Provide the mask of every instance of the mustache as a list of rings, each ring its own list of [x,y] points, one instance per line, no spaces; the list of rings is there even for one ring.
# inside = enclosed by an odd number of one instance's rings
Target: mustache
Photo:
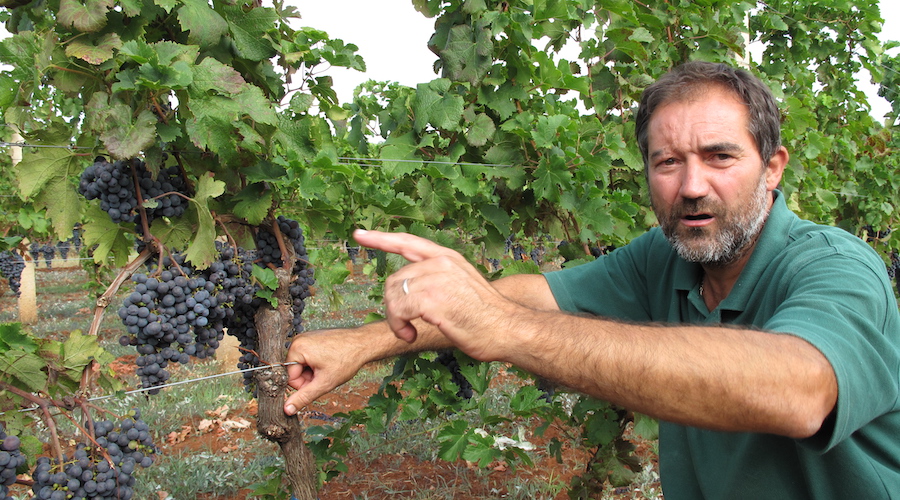
[[[714,214],[722,212],[722,208],[716,203],[705,198],[700,198],[696,199],[683,199],[672,206],[670,213],[670,217],[675,220],[680,219],[689,214],[703,213]]]

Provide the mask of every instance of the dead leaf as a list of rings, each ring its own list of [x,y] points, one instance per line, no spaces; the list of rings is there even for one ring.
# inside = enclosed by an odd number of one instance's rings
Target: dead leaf
[[[228,405],[224,405],[214,410],[205,412],[208,416],[220,419],[225,419],[230,409]]]
[[[190,426],[184,425],[180,431],[176,431],[170,432],[167,436],[166,441],[170,444],[176,444],[185,441],[186,437],[192,433],[192,429]]]
[[[200,432],[209,432],[215,426],[216,422],[208,419],[204,419],[200,421],[196,429]]]
[[[241,418],[236,418],[238,419],[226,420],[219,422],[222,427],[228,430],[239,429],[245,429],[250,428],[251,424],[248,420]]]

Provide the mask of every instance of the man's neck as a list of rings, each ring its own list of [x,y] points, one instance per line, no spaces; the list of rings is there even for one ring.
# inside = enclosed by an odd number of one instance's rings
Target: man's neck
[[[701,282],[701,295],[710,311],[714,310],[729,294],[752,255],[765,226],[763,226],[753,239],[738,255],[735,259],[726,264],[702,264],[704,275]],[[767,219],[774,204],[774,193],[769,192]]]

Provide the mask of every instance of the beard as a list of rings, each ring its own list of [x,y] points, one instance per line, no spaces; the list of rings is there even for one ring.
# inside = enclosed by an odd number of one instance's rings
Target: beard
[[[768,215],[766,181],[763,175],[747,203],[740,203],[736,205],[738,211],[731,210],[722,203],[703,198],[697,199],[687,199],[673,205],[670,212],[660,211],[654,202],[653,207],[658,216],[663,233],[680,257],[687,261],[713,266],[725,266],[735,261],[753,246],[764,225]],[[718,229],[714,230],[707,227],[681,227],[680,220],[687,214],[700,212],[715,214]]]

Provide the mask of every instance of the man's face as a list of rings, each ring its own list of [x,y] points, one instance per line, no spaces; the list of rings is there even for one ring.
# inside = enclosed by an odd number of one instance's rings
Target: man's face
[[[697,91],[695,95],[679,102],[666,103],[656,109],[649,122],[648,139],[649,164],[647,172],[652,205],[664,233],[678,253],[686,260],[712,265],[728,265],[744,255],[753,245],[764,223],[772,202],[771,192],[780,180],[781,169],[766,168],[748,128],[748,109],[732,93],[717,87]]]

